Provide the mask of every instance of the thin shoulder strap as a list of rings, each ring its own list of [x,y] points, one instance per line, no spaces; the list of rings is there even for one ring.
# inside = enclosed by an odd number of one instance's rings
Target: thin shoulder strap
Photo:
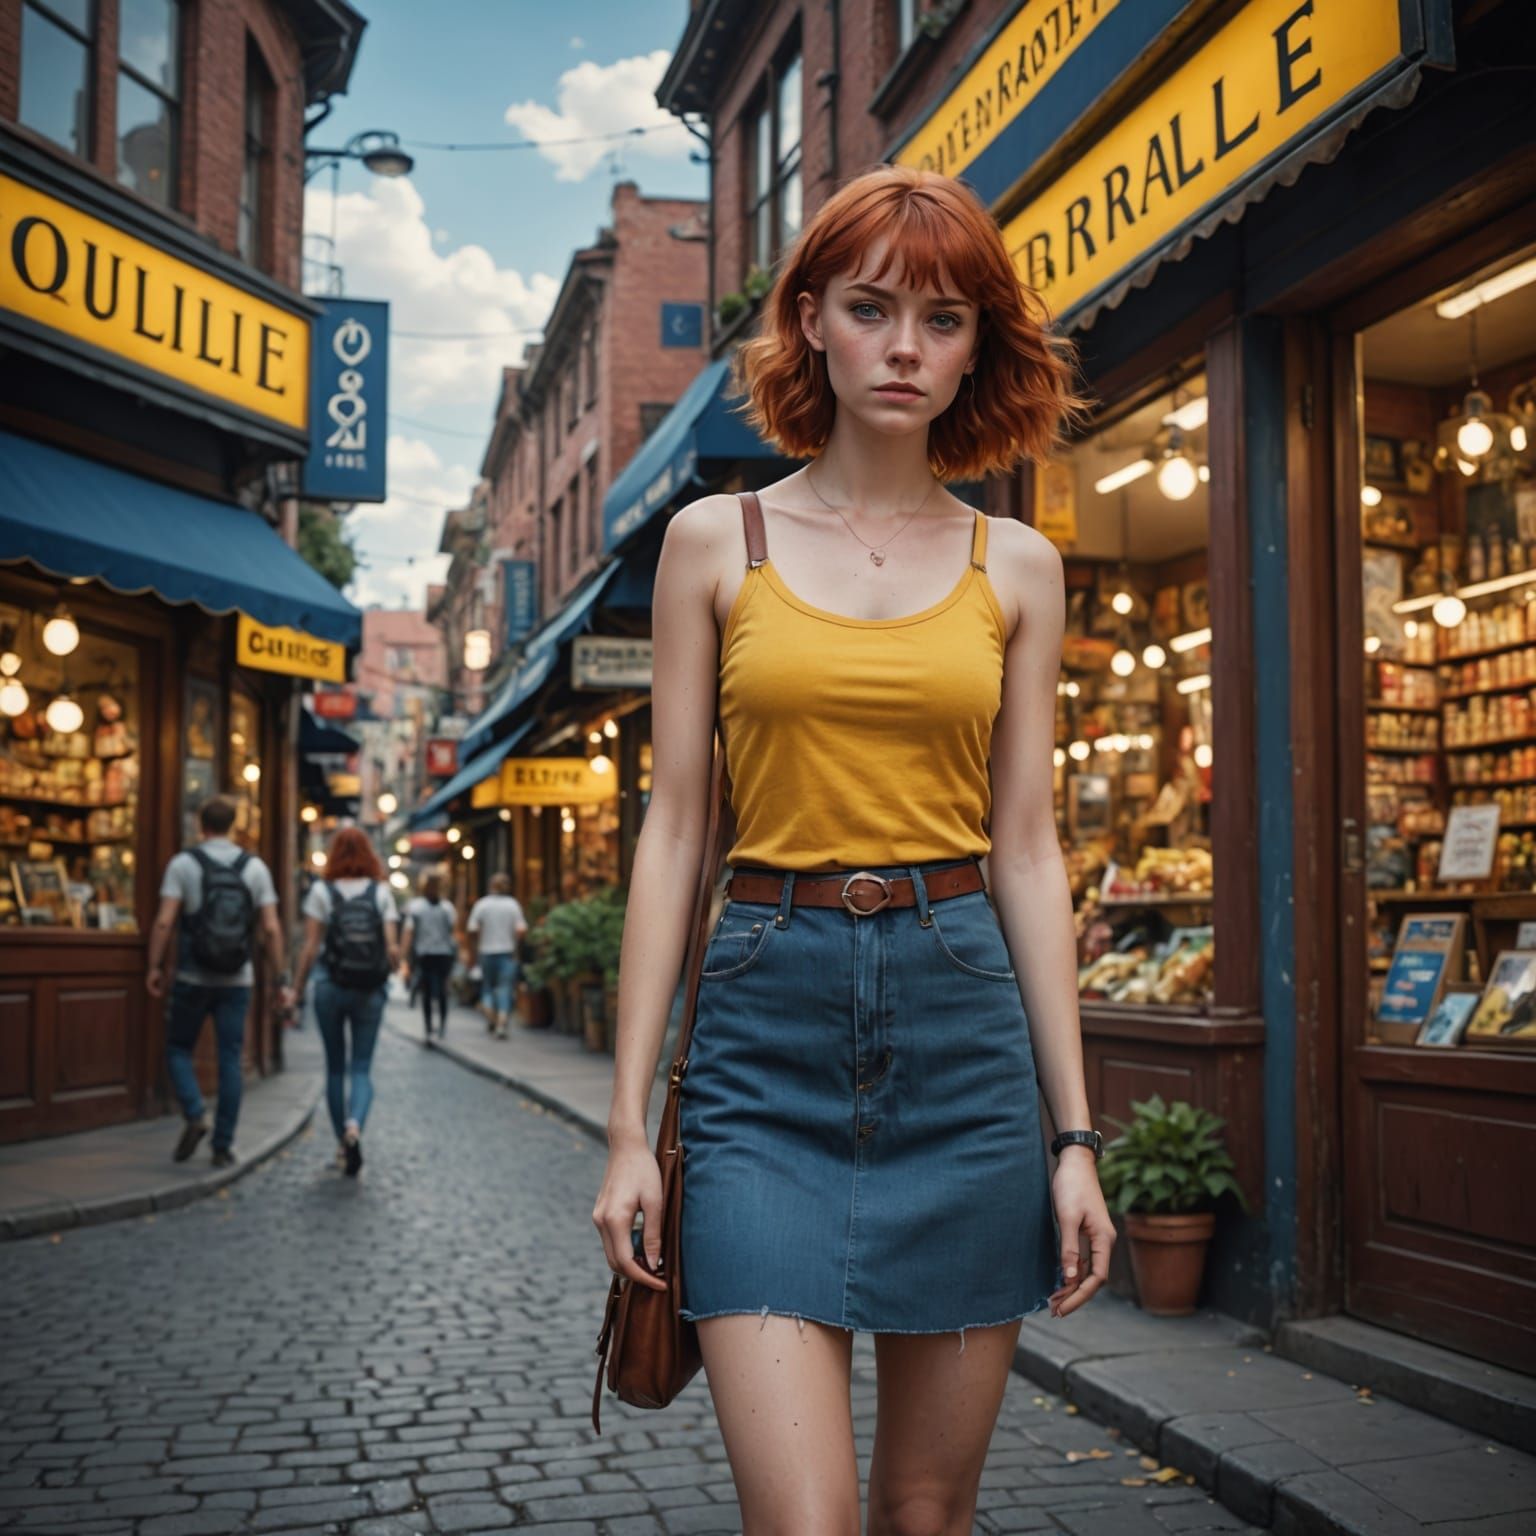
[[[757,494],[751,490],[738,493],[741,504],[748,557],[748,568],[756,568],[767,560],[766,536],[761,506]]]
[[[977,510],[974,515],[975,520],[971,566],[982,571],[986,571],[987,527],[987,519],[981,511]]]

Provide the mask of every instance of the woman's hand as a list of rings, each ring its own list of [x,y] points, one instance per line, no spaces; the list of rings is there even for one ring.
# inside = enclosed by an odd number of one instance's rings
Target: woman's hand
[[[1053,1316],[1065,1317],[1091,1299],[1108,1278],[1110,1256],[1116,1236],[1098,1181],[1096,1162],[1091,1148],[1084,1146],[1063,1147],[1052,1182],[1052,1199],[1061,1236],[1061,1267],[1066,1283],[1048,1299]],[[1086,1246],[1090,1256],[1086,1272],[1082,1252]]]
[[[636,1210],[642,1212],[646,1262],[653,1272],[659,1267],[662,1202],[662,1180],[655,1154],[642,1138],[611,1145],[603,1183],[592,1215],[611,1270],[652,1289],[665,1290],[665,1280],[641,1268],[634,1256],[632,1234]]]

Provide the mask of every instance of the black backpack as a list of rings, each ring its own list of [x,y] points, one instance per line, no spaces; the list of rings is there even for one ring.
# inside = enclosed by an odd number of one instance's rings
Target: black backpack
[[[200,846],[188,850],[202,871],[202,902],[196,912],[187,914],[184,921],[192,962],[201,969],[221,974],[235,974],[251,960],[255,903],[242,875],[251,855],[242,851],[234,862],[226,865],[212,858]]]
[[[337,986],[359,990],[373,990],[385,985],[391,970],[387,949],[384,920],[376,901],[377,882],[371,882],[365,892],[351,898],[343,898],[333,883],[327,882],[332,908],[327,927],[324,953],[326,969],[331,981]]]

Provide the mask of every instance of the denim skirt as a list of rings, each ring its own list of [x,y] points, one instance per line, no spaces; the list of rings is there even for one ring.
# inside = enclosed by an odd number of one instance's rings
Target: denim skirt
[[[682,1317],[693,1320],[734,1313],[785,1315],[857,1331],[905,1333],[963,1331],[1012,1321],[1043,1306],[1059,1280],[1058,1253],[1028,1027],[1005,937],[984,890],[928,904],[921,876],[964,860],[872,868],[873,873],[914,878],[918,904],[855,917],[843,908],[791,907],[789,877],[780,903],[727,901],[708,942],[680,1107],[684,1192],[681,1236]]]

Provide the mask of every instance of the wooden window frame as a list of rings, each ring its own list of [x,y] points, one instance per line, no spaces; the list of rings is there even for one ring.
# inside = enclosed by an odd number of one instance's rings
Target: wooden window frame
[[[175,59],[176,75],[175,93],[171,94],[142,74],[121,55],[121,0],[113,0],[117,13],[115,19],[119,48],[112,62],[114,119],[112,129],[113,173],[118,183],[156,207],[179,212],[182,208],[187,156],[186,133],[186,106],[189,78],[187,39],[189,18],[186,0],[170,0],[175,22],[175,34],[171,51]],[[170,108],[168,195],[162,203],[124,182],[118,157],[120,93],[119,83],[124,75]]]
[[[770,271],[786,242],[782,214],[782,194],[792,179],[801,176],[802,218],[803,227],[803,160],[805,121],[803,106],[804,57],[799,30],[792,31],[768,67],[743,116],[744,179],[743,218],[744,235],[742,279],[754,267]],[[784,77],[797,68],[801,79],[800,135],[791,150],[785,151],[781,144],[780,94]],[[766,128],[770,142],[766,186],[759,186],[761,137]],[[759,240],[760,221],[767,218],[766,249]]]

